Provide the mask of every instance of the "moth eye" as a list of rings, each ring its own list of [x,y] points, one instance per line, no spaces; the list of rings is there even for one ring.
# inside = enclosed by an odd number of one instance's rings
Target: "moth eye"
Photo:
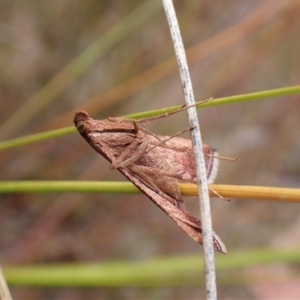
[[[74,123],[77,129],[80,133],[83,133],[87,131],[88,127],[87,121],[89,118],[88,114],[84,111],[79,111],[75,113],[74,119]]]
[[[76,124],[75,125],[79,133],[84,134],[88,132],[89,132],[89,124],[85,121],[82,120],[80,121]]]

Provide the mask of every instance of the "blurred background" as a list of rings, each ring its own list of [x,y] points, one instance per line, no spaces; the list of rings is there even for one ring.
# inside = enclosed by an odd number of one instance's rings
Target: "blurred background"
[[[14,0],[0,0],[0,115],[0,139],[4,140],[72,125],[74,110],[85,109],[94,118],[99,119],[183,104],[184,100],[170,35],[162,4],[160,0],[94,1],[66,0],[62,1]],[[199,253],[203,250],[143,195],[49,194],[0,194],[0,264],[33,264],[59,262],[83,262],[123,260],[136,262],[158,257]],[[203,1],[174,1],[188,58],[194,90],[197,101],[285,87],[300,84],[299,56],[300,50],[300,1],[245,0]],[[224,184],[299,187],[300,171],[299,151],[300,105],[299,96],[294,96],[202,109],[198,113],[204,141],[219,150],[220,155],[239,158],[238,162],[221,161],[216,183]],[[3,151],[0,156],[0,180],[125,180],[118,172],[109,170],[109,164],[88,145],[78,133]],[[228,252],[266,247],[277,249],[294,249],[299,247],[300,224],[299,205],[256,201],[237,201],[225,202],[219,199],[212,199],[213,227],[226,245]],[[198,299],[204,296],[203,290],[196,288],[162,288],[152,291],[135,288],[105,289],[43,288],[11,287],[13,299]],[[219,299],[283,299],[300,297],[299,287],[300,277],[294,276],[290,281],[283,280],[275,284],[249,284],[219,289]],[[186,113],[182,113],[169,119],[156,122],[148,127],[159,135],[170,135],[187,127]],[[199,215],[197,199],[186,199],[188,208],[195,216]],[[283,266],[276,271],[292,274],[292,267]]]

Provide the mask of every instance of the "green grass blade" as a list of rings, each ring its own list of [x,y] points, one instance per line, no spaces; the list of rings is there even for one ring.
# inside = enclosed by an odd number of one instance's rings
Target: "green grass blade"
[[[199,105],[198,108],[202,108],[235,103],[240,102],[268,99],[274,97],[280,97],[298,94],[300,94],[300,86],[293,86],[284,88],[265,91],[233,96],[220,98],[211,100],[205,103]],[[76,129],[71,127],[66,127],[56,130],[48,131],[37,134],[27,136],[0,142],[0,151],[11,148],[45,140],[65,135],[72,133],[76,131]],[[132,114],[123,117],[125,118],[132,119],[137,119],[151,117],[166,113],[171,112],[179,108],[181,106],[174,106],[172,107],[164,108],[140,113]]]
[[[131,183],[127,182],[115,182],[111,181],[107,182],[95,181],[0,181],[0,193],[62,193],[66,192],[77,193],[111,193],[132,194],[139,193],[138,189]]]
[[[200,255],[172,257],[136,263],[130,262],[90,263],[40,265],[30,266],[7,266],[3,267],[4,274],[9,285],[36,286],[79,286],[83,287],[94,286],[114,287],[129,286],[147,287],[184,286],[199,286],[204,281],[199,279],[203,278],[203,263]],[[290,264],[297,264],[300,260],[300,254],[298,250],[284,251],[280,251],[269,249],[255,249],[257,250],[238,252],[229,252],[227,256],[216,255],[216,268],[219,274],[218,283],[219,286],[248,283],[251,282],[261,282],[262,279],[247,273],[243,274],[243,269],[254,266],[265,267],[269,265],[281,263]]]

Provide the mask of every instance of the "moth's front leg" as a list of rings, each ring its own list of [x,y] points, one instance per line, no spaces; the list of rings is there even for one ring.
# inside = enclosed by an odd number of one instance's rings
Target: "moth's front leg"
[[[124,132],[125,137],[123,143],[125,144],[129,144],[128,146],[124,146],[124,150],[120,151],[119,156],[115,158],[112,162],[110,167],[113,169],[117,168],[126,167],[134,163],[144,155],[145,155],[148,143],[148,139],[146,135],[140,130],[135,120],[126,120],[126,122],[131,123],[133,127],[132,129],[135,135],[133,141],[128,135],[128,142],[126,139],[126,132]],[[124,122],[124,120],[116,118],[110,118],[107,120],[114,122]],[[118,130],[122,132],[122,127]]]
[[[113,169],[122,167],[126,167],[132,164],[133,164],[145,154],[147,148],[147,144],[148,144],[146,139],[141,141],[140,139],[136,138],[133,142],[126,147],[117,158],[115,158],[112,162],[110,167]]]

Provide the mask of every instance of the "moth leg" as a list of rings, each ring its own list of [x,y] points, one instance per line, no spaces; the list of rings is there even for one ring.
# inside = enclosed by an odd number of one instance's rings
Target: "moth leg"
[[[150,122],[156,120],[174,115],[175,114],[185,110],[189,108],[190,107],[197,106],[208,102],[213,98],[210,98],[205,100],[197,102],[196,103],[189,106],[183,105],[173,111],[161,114],[156,116],[138,119],[139,120],[122,118],[114,117],[108,117],[107,120],[114,122],[126,121],[127,122],[132,123],[132,122],[145,124]]]
[[[209,191],[211,191],[215,196],[216,197],[217,197],[227,202],[230,202],[231,200],[230,198],[226,198],[224,197],[219,193],[215,190],[209,187]]]
[[[126,167],[132,164],[133,164],[144,155],[147,147],[147,140],[142,141],[138,140],[134,140],[129,146],[127,146],[121,154],[111,162],[111,167],[109,168],[114,169],[122,167]]]
[[[207,102],[211,100],[211,99],[212,98],[197,102],[196,103],[189,106],[183,105],[182,106],[178,108],[173,111],[161,114],[161,115],[146,118],[142,118],[138,120],[135,121],[138,123],[148,123],[155,120],[171,116],[175,114],[185,110],[190,107],[197,106]]]
[[[155,144],[150,148],[148,149],[146,153],[150,152],[153,149],[159,146],[161,146],[165,148],[171,149],[175,151],[184,152],[186,151],[186,149],[184,150],[180,148],[166,145],[165,143],[175,137],[182,134],[183,133],[187,131],[190,131],[191,127],[188,128],[177,133],[163,140],[160,140],[157,136],[157,138],[159,141],[159,143]]]
[[[132,164],[133,164],[139,159],[147,153],[146,148],[147,150],[148,142],[147,136],[144,133],[140,131],[140,129],[134,119],[132,122],[136,135],[136,137],[134,141],[128,146],[125,149],[119,156],[119,157],[114,160],[114,162],[112,162],[111,167],[113,169],[122,167],[126,167]]]

